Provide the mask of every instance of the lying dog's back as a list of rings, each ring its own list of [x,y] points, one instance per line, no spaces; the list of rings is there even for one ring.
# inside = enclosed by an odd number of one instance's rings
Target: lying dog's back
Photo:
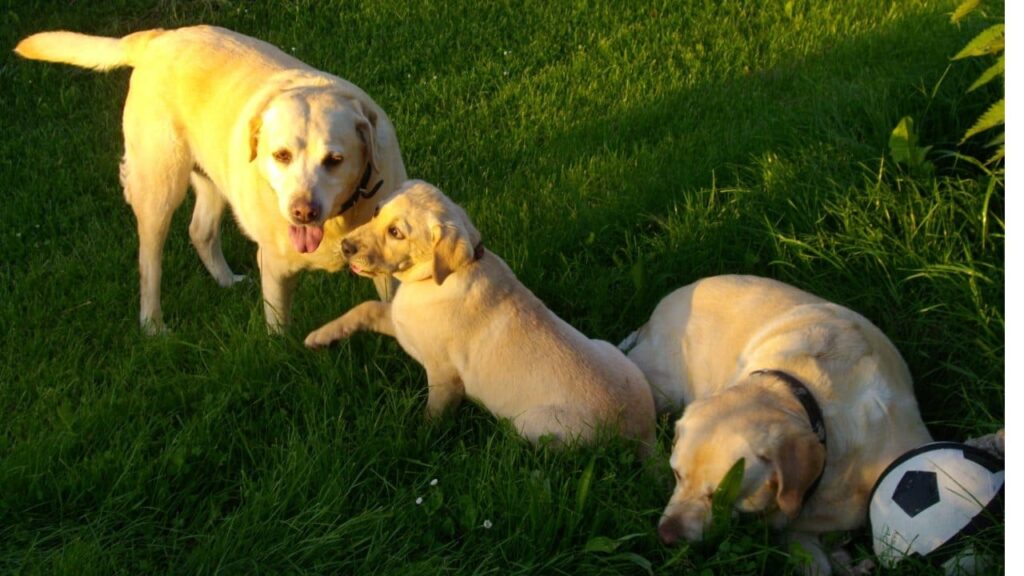
[[[628,353],[629,358],[641,367],[652,387],[659,412],[677,411],[697,398],[715,393],[733,381],[739,359],[750,337],[781,314],[797,305],[826,302],[820,298],[783,283],[768,279],[749,276],[724,275],[704,279],[676,290],[662,299],[653,312],[649,321],[630,337],[636,343]]]

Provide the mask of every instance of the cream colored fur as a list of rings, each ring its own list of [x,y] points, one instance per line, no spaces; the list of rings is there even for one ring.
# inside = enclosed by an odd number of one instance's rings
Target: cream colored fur
[[[260,246],[258,255],[267,323],[275,331],[288,321],[295,274],[304,269],[339,270],[346,262],[332,249],[346,232],[370,218],[376,201],[362,201],[340,216],[340,208],[355,192],[368,163],[374,167],[370,185],[383,180],[381,198],[407,178],[393,126],[382,109],[358,87],[338,77],[314,69],[265,42],[217,27],[199,26],[173,30],[147,30],[116,39],[67,32],[43,32],[24,39],[14,50],[25,58],[65,63],[101,70],[127,66],[134,67],[123,115],[125,151],[120,173],[125,195],[136,216],[140,243],[141,325],[152,333],[163,329],[160,295],[162,250],[172,215],[183,200],[190,180],[197,197],[189,234],[206,268],[221,285],[228,286],[242,279],[231,271],[220,248],[220,222],[225,206],[231,207],[243,232]],[[387,283],[381,282],[377,289],[385,296]]]
[[[869,494],[880,473],[897,456],[930,440],[916,404],[910,373],[896,348],[873,324],[855,312],[779,282],[751,276],[721,276],[704,279],[671,293],[659,303],[647,324],[636,333],[636,345],[628,354],[647,376],[661,411],[686,409],[678,422],[670,463],[678,481],[658,527],[663,541],[700,540],[710,520],[710,496],[731,466],[742,457],[746,463],[738,510],[768,513],[777,527],[787,527],[788,536],[813,554],[810,573],[829,574],[830,565],[817,539],[818,533],[855,528],[865,523]],[[827,433],[827,453],[811,430],[806,411],[784,384],[771,375],[751,375],[761,369],[782,370],[805,383],[822,409]],[[804,505],[804,494],[824,467],[821,484]]]
[[[305,345],[317,348],[365,329],[395,336],[403,348],[425,368],[429,385],[426,413],[432,418],[458,405],[464,396],[478,402],[498,417],[510,419],[517,430],[532,442],[548,436],[558,441],[590,440],[603,428],[641,441],[647,447],[653,444],[655,423],[654,402],[641,372],[608,342],[589,339],[552,313],[516,277],[501,258],[483,249],[481,258],[474,259],[480,236],[462,209],[429,184],[411,180],[380,208],[373,220],[349,234],[342,243],[354,272],[371,277],[393,273],[402,283],[392,303],[364,302],[334,321],[309,334]]]

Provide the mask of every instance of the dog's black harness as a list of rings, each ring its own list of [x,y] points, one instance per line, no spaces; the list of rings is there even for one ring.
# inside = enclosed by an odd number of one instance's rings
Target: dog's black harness
[[[775,377],[785,383],[791,392],[801,404],[807,414],[812,430],[825,448],[827,453],[827,437],[823,414],[820,406],[809,389],[799,380],[787,372],[771,369],[753,371],[750,375],[766,375]],[[820,485],[824,472],[824,464],[820,473],[804,494],[802,502],[806,503]]]
[[[383,179],[377,182],[372,189],[366,190],[372,175],[372,165],[368,161],[363,177],[350,198],[343,203],[338,213],[340,215],[353,207],[360,199],[373,197],[378,191],[384,183]]]

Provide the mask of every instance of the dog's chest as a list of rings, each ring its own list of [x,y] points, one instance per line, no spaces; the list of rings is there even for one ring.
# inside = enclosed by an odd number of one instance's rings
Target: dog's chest
[[[405,351],[420,363],[426,366],[450,363],[448,352],[451,342],[463,332],[462,317],[458,309],[448,301],[431,298],[428,291],[418,290],[414,286],[402,285],[392,304],[392,322],[394,326],[396,339]]]

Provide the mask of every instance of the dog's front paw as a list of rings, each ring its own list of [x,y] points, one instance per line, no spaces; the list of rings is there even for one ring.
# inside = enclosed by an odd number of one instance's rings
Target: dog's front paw
[[[230,287],[236,284],[249,281],[250,279],[248,275],[242,274],[231,274],[229,279],[226,283],[222,283],[222,287]]]
[[[304,340],[304,345],[309,348],[316,349],[326,347],[339,340],[345,339],[351,335],[351,331],[343,328],[337,328],[329,326],[325,326],[310,333]]]
[[[145,336],[150,337],[164,336],[170,334],[169,328],[160,320],[149,319],[140,322],[140,328]]]

